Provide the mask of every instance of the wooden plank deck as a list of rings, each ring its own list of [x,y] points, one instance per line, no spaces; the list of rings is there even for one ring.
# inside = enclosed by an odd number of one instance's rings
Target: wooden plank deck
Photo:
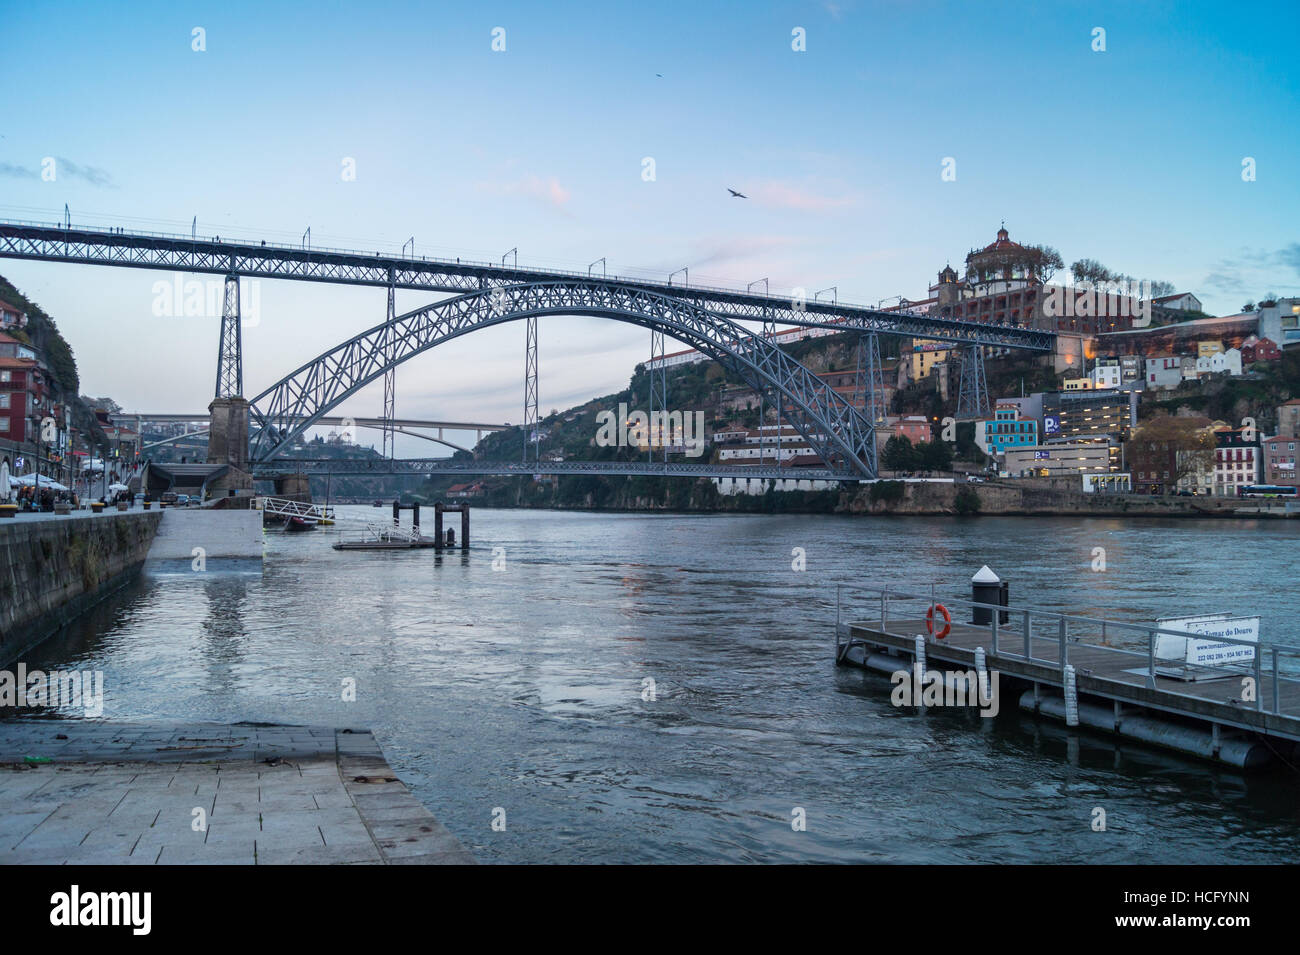
[[[1277,686],[1280,712],[1273,713],[1274,683],[1267,655],[1262,660],[1257,695],[1263,706],[1242,700],[1243,677],[1253,676],[1253,669],[1233,670],[1233,676],[1217,680],[1187,681],[1157,674],[1154,689],[1148,686],[1148,654],[1067,639],[1066,661],[1075,667],[1077,688],[1081,696],[1090,696],[1253,731],[1300,742],[1300,680],[1280,676]],[[1034,629],[1028,658],[1018,613],[1012,608],[1011,623],[999,625],[998,652],[993,654],[992,627],[953,622],[952,631],[942,642],[926,638],[927,668],[943,669],[935,664],[954,664],[959,670],[973,668],[975,648],[984,647],[987,667],[1008,676],[1059,688],[1063,687],[1059,637]],[[903,651],[911,659],[917,634],[926,634],[924,618],[887,618],[883,627],[879,621],[843,623],[838,641]]]

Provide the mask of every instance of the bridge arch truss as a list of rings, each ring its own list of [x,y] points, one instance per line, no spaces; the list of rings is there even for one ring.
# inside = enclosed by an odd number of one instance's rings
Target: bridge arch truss
[[[406,313],[364,331],[304,365],[251,400],[250,413],[255,436],[250,459],[265,465],[313,422],[391,368],[442,343],[484,328],[539,316],[564,315],[608,318],[662,332],[714,359],[771,401],[781,396],[786,419],[831,469],[852,478],[874,478],[877,472],[874,424],[845,398],[777,346],[730,319],[686,299],[661,294],[630,284],[575,279],[497,286],[455,296]]]

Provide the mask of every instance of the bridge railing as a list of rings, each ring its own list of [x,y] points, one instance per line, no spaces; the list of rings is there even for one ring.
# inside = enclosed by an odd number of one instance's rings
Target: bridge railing
[[[265,249],[311,255],[317,253],[364,258],[377,256],[393,260],[457,268],[484,269],[540,278],[555,276],[650,286],[679,293],[683,291],[708,293],[739,297],[757,301],[781,302],[781,308],[796,300],[807,301],[807,295],[797,296],[795,288],[769,294],[760,294],[730,286],[674,284],[665,279],[651,276],[648,270],[630,270],[644,274],[612,274],[596,276],[583,271],[560,268],[528,266],[506,266],[498,262],[471,259],[403,255],[400,251],[372,252],[326,246],[305,246],[243,237],[219,240],[216,236],[194,236],[134,229],[114,232],[108,227],[80,226],[65,227],[62,223],[22,220],[0,220],[0,227],[8,226],[46,229],[67,232],[93,233],[110,238],[150,237],[182,244],[204,243],[245,247],[254,251]],[[885,315],[921,318],[935,318],[922,311],[907,309],[886,310],[870,305],[836,301],[811,303],[854,311],[868,311]]]
[[[1183,670],[1189,678],[1232,675],[1253,678],[1254,711],[1295,718],[1282,710],[1281,689],[1284,684],[1300,686],[1294,661],[1300,661],[1300,648],[1278,643],[1197,634],[1150,624],[1137,624],[1023,606],[1004,606],[939,595],[936,588],[923,595],[899,589],[836,584],[836,625],[837,659],[845,646],[840,641],[856,621],[860,626],[874,626],[878,621],[881,632],[889,632],[890,624],[921,622],[938,604],[990,611],[990,651],[993,656],[1006,655],[1056,668],[1063,682],[1072,646],[1083,646],[1139,662],[1150,688],[1155,686],[1155,677],[1170,675],[1159,671]],[[1252,661],[1210,665],[1189,663],[1155,655],[1159,636],[1206,640],[1254,650]],[[848,619],[846,595],[866,595],[873,605],[870,621]],[[1034,655],[1036,642],[1040,649],[1045,642],[1055,647],[1055,659]],[[1193,696],[1177,691],[1177,678],[1160,687],[1161,691],[1180,696]],[[900,606],[917,616],[895,617]],[[1264,676],[1271,680],[1270,691],[1265,694]],[[1284,673],[1282,660],[1293,662]],[[935,625],[938,629],[944,621],[935,615]],[[962,622],[963,627],[985,626]]]
[[[316,519],[332,519],[333,515],[330,509],[320,504],[296,501],[296,500],[271,497],[264,497],[259,499],[260,503],[260,510],[267,514],[286,516],[308,517]]]

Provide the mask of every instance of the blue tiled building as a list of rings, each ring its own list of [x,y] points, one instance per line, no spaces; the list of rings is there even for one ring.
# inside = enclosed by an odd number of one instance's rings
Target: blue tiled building
[[[1038,444],[1038,429],[1036,420],[1020,418],[1018,407],[1010,404],[997,404],[994,419],[977,422],[976,443],[989,455],[1000,455],[1008,449],[1031,447]]]

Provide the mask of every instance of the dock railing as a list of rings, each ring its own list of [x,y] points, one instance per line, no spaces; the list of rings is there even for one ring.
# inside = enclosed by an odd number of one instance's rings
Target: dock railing
[[[962,627],[988,627],[992,657],[1013,656],[1025,661],[1056,667],[1063,683],[1072,645],[1080,645],[1128,656],[1145,663],[1146,687],[1154,689],[1160,668],[1184,671],[1188,676],[1221,677],[1228,675],[1254,678],[1254,710],[1285,717],[1281,704],[1281,687],[1284,682],[1300,687],[1300,679],[1281,673],[1280,659],[1300,660],[1300,647],[1234,638],[1204,635],[1147,624],[1134,624],[1024,606],[1005,606],[946,596],[938,600],[933,585],[929,594],[918,594],[892,588],[836,584],[836,660],[848,649],[840,638],[851,635],[852,620],[846,619],[847,595],[864,594],[879,607],[879,628],[888,634],[890,624],[924,618],[937,605],[987,610],[992,616],[989,625],[961,622]],[[1253,648],[1253,658],[1249,663],[1199,664],[1155,656],[1157,639],[1163,635]],[[1034,656],[1034,643],[1052,639],[1058,652],[1056,660]],[[1264,679],[1267,658],[1267,677],[1271,680],[1270,706],[1265,706]],[[905,615],[921,608],[916,617],[896,615],[900,605]],[[1179,696],[1178,689],[1165,685],[1159,689]],[[1089,670],[1081,670],[1082,675],[1093,676]],[[1009,619],[1004,625],[999,618],[1004,615]],[[936,617],[936,627],[943,621]],[[894,634],[909,637],[915,634]]]
[[[266,496],[258,499],[258,508],[267,514],[289,517],[295,516],[319,520],[324,519],[335,519],[332,509],[320,504]]]

